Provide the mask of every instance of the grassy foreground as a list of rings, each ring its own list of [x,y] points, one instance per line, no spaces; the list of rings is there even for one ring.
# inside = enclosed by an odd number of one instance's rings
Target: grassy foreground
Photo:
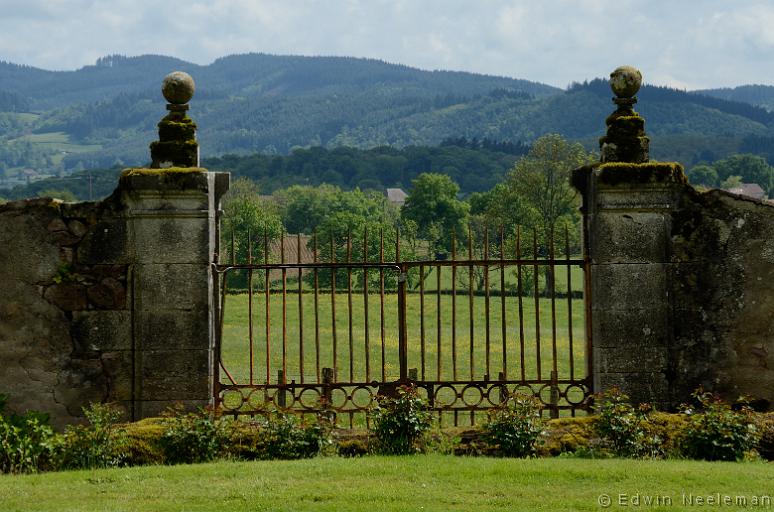
[[[690,510],[707,507],[707,496],[746,497],[748,508],[769,509],[773,506],[749,506],[751,500],[774,493],[771,483],[774,476],[774,465],[763,463],[712,463],[689,461],[666,461],[539,459],[530,460],[456,457],[435,455],[407,457],[323,458],[298,461],[232,462],[170,467],[155,466],[107,470],[66,472],[25,476],[0,476],[0,510],[6,511],[193,511],[299,511],[308,510],[355,511],[457,510],[464,511],[601,510],[607,496],[613,501],[609,509],[652,508],[655,504],[645,505],[645,497],[662,500],[659,508]],[[709,508],[736,509],[735,504]],[[641,501],[639,506],[631,505],[637,495]],[[706,502],[698,506],[696,500],[700,495]],[[620,506],[621,494],[629,506]],[[691,495],[695,503],[683,503]]]

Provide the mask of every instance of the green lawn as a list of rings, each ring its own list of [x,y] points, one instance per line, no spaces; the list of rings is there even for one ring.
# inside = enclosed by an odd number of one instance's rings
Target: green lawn
[[[688,461],[657,461],[550,459],[529,460],[440,456],[405,457],[323,458],[299,461],[232,462],[170,467],[155,466],[93,471],[75,471],[26,476],[0,476],[0,510],[5,511],[229,511],[408,511],[577,511],[602,509],[599,503],[609,496],[612,502],[610,509],[661,508],[680,511],[707,508],[740,509],[733,505],[713,506],[705,504],[707,497],[735,500],[740,496],[749,501],[773,494],[774,465],[763,463],[712,463]],[[645,505],[645,498],[660,500],[661,506]],[[683,494],[694,497],[694,505],[683,504]],[[697,495],[706,500],[703,505],[696,505]],[[754,509],[771,509],[770,505],[747,507]],[[628,500],[629,506],[619,505],[619,500]],[[638,496],[640,507],[631,504]]]
[[[419,381],[495,381],[503,371],[508,380],[541,381],[529,390],[512,383],[508,391],[539,392],[545,403],[550,401],[550,388],[545,385],[555,367],[560,380],[582,380],[586,375],[584,300],[567,298],[567,268],[557,267],[556,284],[557,295],[552,302],[550,297],[513,296],[517,276],[513,269],[501,270],[493,267],[489,276],[489,299],[479,289],[472,297],[468,293],[468,272],[463,266],[453,280],[451,268],[444,268],[439,276],[435,271],[425,280],[423,297],[417,285],[407,294],[407,322],[408,368],[416,370]],[[237,384],[277,384],[284,360],[287,382],[319,383],[323,368],[335,368],[338,383],[395,381],[400,377],[399,352],[398,297],[394,290],[381,297],[378,293],[378,271],[371,270],[370,294],[364,294],[357,273],[353,273],[351,294],[347,293],[346,272],[340,271],[336,295],[330,294],[330,274],[321,276],[317,304],[308,280],[302,281],[303,294],[298,294],[298,280],[289,272],[284,299],[279,271],[273,271],[267,333],[267,301],[264,291],[265,275],[254,272],[252,305],[253,375],[250,380],[250,299],[247,293],[226,295],[221,360]],[[434,389],[437,403],[458,409],[467,405],[490,406],[499,402],[499,391],[487,393],[488,384],[480,388],[442,385]],[[227,390],[222,396],[225,410],[248,410],[259,408],[272,398],[266,392],[250,393]],[[334,407],[367,407],[373,395],[365,389],[333,390],[331,398]],[[559,405],[580,404],[584,397],[582,387],[561,385]],[[313,407],[318,396],[313,390],[297,396],[295,406]],[[571,291],[582,290],[582,270],[571,268]],[[459,411],[446,413],[449,422],[459,425]],[[500,296],[501,278],[506,284],[507,294]],[[386,277],[395,285],[394,271],[386,271]],[[219,378],[225,385],[231,381],[223,371]],[[356,421],[350,416],[350,425],[362,424],[363,417]],[[240,284],[247,287],[246,272]],[[459,295],[449,294],[454,285]],[[238,274],[230,284],[240,283]]]
[[[51,156],[54,164],[59,164],[64,157],[64,153],[79,153],[99,150],[103,146],[99,145],[77,144],[70,141],[69,135],[64,132],[48,132],[44,133],[32,134],[25,135],[14,140],[28,142],[43,149],[57,152]]]
[[[438,321],[439,305],[437,295],[425,295],[423,316],[420,294],[408,294],[407,318],[409,368],[416,368],[422,378],[422,329],[424,317],[424,376],[430,381],[438,378],[438,350],[441,355],[440,379],[453,379],[453,347],[456,347],[457,378],[470,378],[471,321],[469,296],[456,296],[456,323],[452,323],[453,296],[440,296],[440,325]],[[540,348],[542,378],[549,378],[554,363],[553,350],[554,326],[556,330],[556,364],[560,378],[570,377],[570,332],[573,340],[574,375],[580,379],[585,375],[584,307],[582,299],[572,299],[572,325],[570,329],[567,298],[555,299],[556,323],[552,322],[551,299],[522,297],[522,317],[524,332],[524,374],[527,379],[537,379],[537,356]],[[381,380],[381,305],[378,293],[368,295],[368,330],[365,326],[365,296],[359,293],[351,295],[351,309],[348,295],[340,293],[335,295],[336,329],[336,362],[339,380],[350,379],[350,360],[353,379],[357,381]],[[301,340],[304,345],[304,373],[306,382],[316,382],[317,362],[314,297],[311,292],[300,295],[293,293],[285,298],[286,329],[285,334],[287,379],[301,381]],[[245,383],[249,377],[249,301],[246,293],[226,297],[222,358],[226,367],[238,383]],[[518,298],[510,296],[504,299],[505,312],[506,371],[509,378],[521,379],[521,345]],[[283,294],[273,291],[269,305],[269,379],[276,383],[277,371],[282,368],[283,332]],[[266,355],[266,299],[264,293],[256,293],[253,298],[254,382],[263,383],[267,378]],[[487,322],[485,297],[477,296],[472,299],[473,351],[473,377],[481,380],[486,372]],[[385,377],[395,379],[398,375],[398,335],[397,294],[385,295],[384,305],[385,347]],[[330,293],[319,293],[317,313],[320,367],[334,367],[332,301]],[[503,370],[502,297],[491,296],[489,308],[489,374],[494,378]],[[539,307],[540,331],[536,329],[535,304]],[[352,323],[352,357],[350,357],[350,318]],[[371,372],[366,373],[366,353],[369,358]],[[368,351],[366,351],[366,331],[368,335]]]

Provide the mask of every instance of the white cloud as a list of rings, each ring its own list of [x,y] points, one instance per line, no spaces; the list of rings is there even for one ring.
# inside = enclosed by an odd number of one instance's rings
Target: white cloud
[[[204,65],[226,54],[252,52],[316,55],[345,55],[377,58],[430,69],[452,69],[513,76],[564,86],[573,81],[608,75],[610,70],[624,63],[641,67],[646,81],[690,88],[756,83],[774,83],[774,67],[768,64],[774,51],[774,6],[764,0],[647,1],[625,0],[477,0],[206,0],[157,2],[149,0],[0,0],[0,59],[51,69],[73,69],[93,62],[99,56],[115,53],[134,55],[148,53],[167,54]]]

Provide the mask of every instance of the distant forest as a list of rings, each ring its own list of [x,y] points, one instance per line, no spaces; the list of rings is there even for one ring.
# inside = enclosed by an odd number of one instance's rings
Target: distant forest
[[[355,189],[381,191],[389,187],[408,188],[415,177],[424,172],[433,172],[448,175],[459,185],[462,194],[485,191],[500,183],[519,157],[527,153],[529,146],[524,144],[461,138],[446,140],[438,147],[412,146],[404,148],[379,147],[367,150],[345,147],[329,149],[318,147],[294,150],[290,155],[230,155],[204,159],[202,165],[212,171],[227,171],[232,173],[232,179],[246,177],[255,181],[261,194],[269,194],[279,189],[298,184],[308,185],[331,184],[346,190]],[[43,193],[71,199],[88,200],[90,181],[93,199],[107,196],[114,190],[122,166],[114,166],[109,168],[78,171],[67,177],[46,179],[0,193],[7,199],[34,197]]]
[[[166,110],[158,88],[163,75],[176,68],[193,74],[198,87],[189,113],[199,127],[198,136],[204,158],[264,154],[268,159],[253,157],[266,186],[282,178],[271,170],[272,156],[291,155],[300,148],[379,148],[434,147],[454,139],[500,141],[529,144],[544,134],[556,133],[593,151],[605,129],[604,120],[614,108],[606,79],[577,83],[564,90],[527,80],[447,71],[426,71],[369,59],[248,54],[222,57],[206,67],[159,55],[132,57],[117,55],[100,58],[95,65],[69,72],[54,72],[0,62],[0,177],[15,178],[27,167],[52,173],[147,164],[149,142],[156,138],[156,125]],[[743,152],[753,152],[772,162],[774,155],[774,88],[765,85],[691,92],[645,85],[638,94],[637,110],[644,116],[653,159],[679,161],[689,167]],[[342,180],[369,187],[386,179],[365,169],[345,170]],[[294,168],[292,173],[313,179],[306,171]],[[394,156],[380,148],[383,157]]]

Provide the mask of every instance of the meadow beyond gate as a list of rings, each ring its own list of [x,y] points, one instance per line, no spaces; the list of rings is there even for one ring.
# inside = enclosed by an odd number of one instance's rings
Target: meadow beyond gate
[[[226,415],[256,415],[278,410],[306,413],[333,412],[340,423],[361,424],[357,418],[371,406],[378,394],[392,394],[398,384],[415,384],[443,424],[475,423],[477,414],[501,404],[511,392],[523,392],[538,397],[551,417],[585,410],[590,392],[591,361],[584,256],[574,256],[567,232],[562,241],[561,256],[557,256],[551,236],[539,247],[539,235],[531,232],[525,241],[519,229],[510,238],[501,230],[493,238],[485,230],[477,242],[470,231],[459,246],[454,236],[449,254],[435,254],[433,259],[402,260],[400,236],[396,233],[388,241],[385,234],[321,241],[315,236],[285,236],[273,243],[265,237],[249,241],[245,263],[236,262],[234,240],[231,244],[231,262],[214,264],[221,304],[213,383],[216,406]],[[392,261],[385,260],[385,243],[391,250]]]

